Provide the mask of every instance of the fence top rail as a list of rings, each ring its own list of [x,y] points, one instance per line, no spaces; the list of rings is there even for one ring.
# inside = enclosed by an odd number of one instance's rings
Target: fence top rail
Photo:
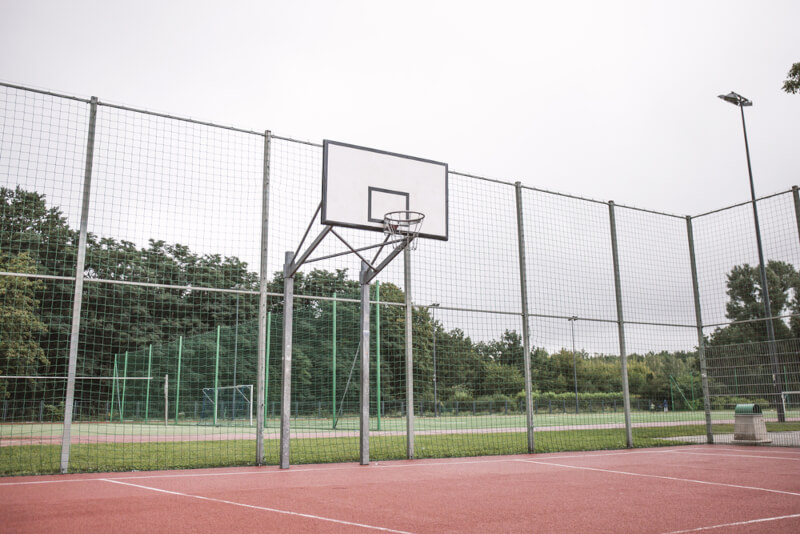
[[[294,138],[283,136],[276,135],[272,135],[273,139],[281,140],[311,146],[318,148],[323,148],[323,144],[305,140],[301,140]]]
[[[117,104],[102,101],[98,100],[98,105],[110,108],[144,114],[193,124],[253,135],[262,137],[266,135],[266,132],[261,132],[230,126],[223,125],[207,121],[203,121],[191,118],[177,116],[166,113],[158,112]]]
[[[80,102],[90,104],[91,100],[87,98],[78,97],[73,95],[69,95],[31,87],[14,84],[6,82],[0,81],[0,87],[5,87],[18,90],[36,93]]]
[[[558,192],[521,184],[521,188],[541,193],[588,202],[604,205],[608,206],[608,202],[581,196]],[[449,174],[456,175],[503,185],[514,186],[517,184],[511,182],[478,175],[455,171],[449,171]],[[665,212],[615,203],[615,207],[627,209],[676,218],[685,220],[685,216],[681,216]]]
[[[207,121],[203,121],[195,119],[102,101],[98,100],[98,105],[110,108],[133,112],[210,127],[263,137],[268,136],[277,139],[306,145],[321,148],[323,144],[282,136],[274,135],[268,130],[260,132],[233,126],[227,126]],[[90,104],[92,100],[81,97],[0,81],[0,87],[6,87]],[[581,196],[557,192],[531,186],[521,185],[522,188],[542,193],[599,204],[607,205],[608,202]],[[514,182],[490,178],[483,176],[450,170],[449,174],[515,187]],[[665,212],[615,203],[615,207],[675,218],[685,219],[687,217]],[[753,203],[751,200],[688,217],[697,218]],[[757,202],[792,192],[791,189],[758,198]]]
[[[717,213],[728,210],[747,205],[752,204],[752,200],[747,200],[739,203],[721,208],[696,215],[695,215],[690,218],[694,219]],[[756,198],[757,202],[765,200],[783,195],[792,193],[792,189],[789,189],[761,197]]]

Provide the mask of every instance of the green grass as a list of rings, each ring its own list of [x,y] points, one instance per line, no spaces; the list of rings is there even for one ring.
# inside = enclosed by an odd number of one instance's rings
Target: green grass
[[[122,423],[90,422],[73,423],[72,434],[77,437],[102,435],[117,436],[133,435],[166,436],[212,435],[233,433],[244,439],[255,435],[256,427],[239,422],[235,424],[215,426],[184,421],[179,424],[158,422],[127,421]],[[460,415],[443,415],[437,418],[430,416],[415,418],[415,428],[419,431],[438,431],[501,428],[506,429],[515,428],[524,431],[526,424],[525,414],[499,415],[472,415],[466,412]],[[537,414],[533,417],[536,428],[575,425],[624,424],[624,414],[620,412],[590,412],[578,414],[571,413]],[[291,424],[292,432],[330,433],[335,432],[358,431],[359,421],[357,416],[347,416],[339,420],[335,430],[330,419],[304,418],[293,418]],[[18,437],[61,436],[61,423],[0,424],[0,439],[11,439]],[[700,411],[672,412],[660,412],[634,411],[631,415],[632,423],[663,422],[679,422],[704,424],[704,413]],[[405,432],[406,419],[401,417],[382,417],[380,431],[393,432]],[[712,412],[712,421],[733,420],[733,411]],[[264,429],[268,433],[278,433],[280,426],[280,419],[268,419]],[[378,431],[378,421],[374,416],[369,423],[372,432]],[[764,417],[774,419],[774,413],[766,413]],[[800,417],[800,413],[791,413],[786,416]]]
[[[70,472],[120,471],[197,468],[250,465],[255,465],[255,448],[252,440],[218,440],[218,441],[75,444],[71,447]],[[527,452],[526,434],[522,432],[419,435],[415,437],[415,457],[422,458],[459,457],[490,455],[520,454]],[[625,429],[602,429],[598,430],[572,430],[539,432],[535,434],[536,453],[625,448]],[[0,475],[10,475],[55,473],[59,471],[60,445],[23,445],[0,447]],[[327,437],[319,438],[293,439],[291,445],[291,464],[313,463],[350,462],[359,460],[359,441],[357,437]],[[634,429],[634,439],[637,447],[672,445],[682,443],[657,438],[705,433],[704,426],[686,426]],[[371,461],[380,461],[406,458],[406,436],[372,436],[370,440]],[[279,462],[278,440],[265,440],[265,463],[275,465]]]
[[[800,431],[800,422],[787,422],[783,423],[775,422],[765,422],[765,425],[768,432],[777,432]],[[712,424],[714,434],[733,433],[734,431],[734,425],[730,424]]]
[[[142,436],[141,442],[123,443],[74,443],[71,447],[70,472],[82,472],[178,469],[255,465],[254,427],[161,426],[157,425],[81,423],[73,426],[73,436]],[[527,453],[527,441],[522,416],[469,417],[416,418],[415,458],[432,458],[519,454]],[[625,428],[606,429],[574,429],[539,431],[535,433],[535,449],[537,453],[626,448]],[[359,440],[357,436],[332,435],[327,423],[317,437],[293,438],[291,444],[291,464],[345,462],[359,461]],[[633,413],[633,421],[687,421],[684,425],[633,428],[635,447],[671,446],[689,442],[664,439],[685,436],[703,436],[706,432],[702,412],[676,412],[661,416],[645,413]],[[18,445],[0,447],[0,475],[45,474],[59,472],[60,444]],[[406,458],[406,439],[404,434],[392,435],[374,433],[370,438],[370,458],[373,462]],[[60,424],[0,425],[0,437],[6,440],[25,437],[60,436]],[[586,414],[566,416],[562,414],[549,419],[550,426],[621,422],[621,414]],[[266,464],[277,465],[279,461],[279,443],[277,439],[266,439],[265,444]],[[800,431],[800,422],[779,423],[766,422],[768,432]],[[382,430],[402,432],[405,428],[405,419],[383,419]],[[292,426],[293,432],[313,432],[319,428],[320,420],[304,426],[294,419]],[[714,423],[714,433],[733,433],[733,424]],[[715,413],[713,419],[718,422],[732,419],[732,413]],[[207,439],[196,441],[177,441],[171,438],[194,435]],[[340,431],[351,431],[352,419],[341,420]],[[491,427],[520,429],[512,432],[484,432]],[[536,420],[537,428],[547,428],[540,415]],[[439,429],[443,433],[427,434],[421,432]],[[220,434],[234,434],[236,439],[227,439]],[[157,437],[163,437],[162,441],[150,441]]]

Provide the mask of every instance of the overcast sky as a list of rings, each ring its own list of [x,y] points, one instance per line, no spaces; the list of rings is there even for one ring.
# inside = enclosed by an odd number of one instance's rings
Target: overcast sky
[[[749,199],[747,172],[739,112],[715,96],[733,90],[755,101],[746,114],[757,193],[762,196],[800,184],[800,95],[786,95],[780,88],[792,63],[800,61],[800,1],[554,1],[546,2],[464,1],[264,1],[260,2],[0,0],[0,80],[144,108],[317,142],[326,138],[447,162],[451,169],[558,191],[681,214],[693,214]]]

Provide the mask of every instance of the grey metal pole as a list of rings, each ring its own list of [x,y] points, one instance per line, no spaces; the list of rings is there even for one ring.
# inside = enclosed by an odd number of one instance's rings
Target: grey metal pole
[[[798,233],[798,237],[800,237],[800,190],[797,186],[793,186],[792,191],[794,203],[795,210],[796,222]]]
[[[780,371],[775,350],[775,337],[766,272],[757,206],[751,164],[747,134],[742,101],[739,106],[742,122],[745,145],[754,220],[759,260],[759,267],[765,315],[768,343],[768,349],[770,356],[772,368],[772,377],[777,397],[776,407],[779,422],[785,422],[784,398],[780,376]]]
[[[433,378],[434,400],[434,413],[435,417],[439,417],[438,397],[437,388],[437,372],[436,349],[436,340],[435,309],[439,304],[437,303],[432,305],[432,333],[433,341],[432,345],[433,365]]]
[[[168,414],[169,408],[168,393],[169,389],[168,384],[168,374],[166,373],[164,381],[164,411],[165,415],[164,418],[165,426],[168,426]]]
[[[578,318],[577,316],[573,316],[568,319],[570,321],[571,329],[572,344],[573,362],[574,386],[575,392],[576,414],[580,413],[579,412],[579,399],[578,395],[577,374],[577,362],[575,348],[575,342],[574,325]]]
[[[527,445],[529,453],[535,453],[534,416],[533,411],[531,365],[530,348],[529,314],[528,303],[524,227],[521,182],[515,182],[517,218],[518,248],[520,279],[522,323],[523,341],[523,355],[525,390],[526,413]]]
[[[360,408],[360,465],[369,465],[369,407],[370,397],[369,378],[370,350],[370,285],[367,277],[370,269],[367,263],[362,260],[361,271],[361,375]]]
[[[692,220],[688,215],[686,218],[693,289],[698,339],[698,356],[700,363],[701,378],[706,425],[707,443],[714,444],[711,410],[710,393],[708,384],[707,369],[707,364],[705,354],[705,342],[703,332],[703,327],[699,289],[693,233]]]
[[[284,320],[282,366],[281,413],[280,454],[280,469],[289,469],[290,461],[290,427],[291,407],[292,343],[294,276],[290,275],[294,257],[294,253],[288,250],[285,254],[284,279]]]
[[[235,314],[234,337],[234,354],[233,377],[232,401],[231,408],[231,415],[233,420],[235,420],[236,411],[235,408],[237,391],[235,386],[237,386],[237,370],[238,348],[238,334],[239,312],[239,296],[238,292],[235,296],[236,297]]]
[[[265,394],[268,311],[268,298],[267,294],[269,278],[268,265],[269,196],[271,139],[271,131],[265,131],[264,138],[264,149],[262,199],[261,241],[260,260],[259,309],[257,351],[257,382],[256,465],[263,465],[265,460],[264,449]]]
[[[631,411],[627,364],[627,359],[624,326],[623,305],[619,261],[614,202],[609,200],[609,210],[611,239],[617,314],[619,344],[621,361],[621,374],[623,393],[624,412],[626,432],[626,439],[627,447],[630,448],[634,447],[633,441],[631,421]]]
[[[406,399],[407,407],[406,411],[407,421],[407,459],[414,459],[414,404],[413,385],[413,348],[412,325],[412,313],[411,270],[411,256],[410,249],[407,245],[404,251],[404,267],[405,305],[405,340],[406,386]]]
[[[97,97],[91,97],[88,131],[80,225],[78,251],[76,266],[69,350],[67,381],[61,449],[60,468],[60,473],[67,473],[69,468],[72,417],[73,413],[76,372],[84,278],[86,252],[88,237],[88,218],[91,195],[91,187],[92,171],[98,101]]]

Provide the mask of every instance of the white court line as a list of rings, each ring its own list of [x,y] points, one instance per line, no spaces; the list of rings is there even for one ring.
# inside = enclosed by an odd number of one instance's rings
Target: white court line
[[[102,480],[142,480],[168,478],[185,478],[204,477],[269,475],[324,471],[346,470],[360,468],[352,463],[342,465],[324,466],[295,465],[290,469],[282,470],[272,469],[278,466],[261,466],[265,470],[253,471],[242,471],[230,472],[220,471],[200,473],[182,472],[163,474],[152,474],[129,476],[69,479],[69,478],[39,481],[0,482],[0,487],[39,484],[48,484],[80,482]],[[434,461],[418,460],[413,463],[399,463],[404,460],[391,460],[387,463],[373,462],[369,466],[383,468],[413,468],[432,466],[454,466],[474,464],[499,463],[520,461],[519,459],[500,456],[495,459],[448,461]],[[588,458],[642,454],[682,453],[684,451],[661,447],[659,448],[633,449],[625,449],[613,451],[601,451],[594,453],[582,453],[578,451],[570,453],[547,453],[547,459],[561,459]],[[689,446],[691,450],[702,449],[706,446]],[[542,454],[533,454],[534,458]],[[725,450],[738,450],[733,448]]]
[[[785,447],[766,447],[762,446],[753,448],[757,448],[763,452],[769,451],[769,453],[778,455],[780,454],[788,456],[800,456],[800,449]],[[725,447],[718,445],[711,445],[717,450],[742,452],[746,446],[732,447]]]
[[[277,466],[263,466],[264,470],[255,471],[189,473],[156,474],[135,476],[119,476],[115,477],[103,476],[95,478],[88,477],[77,479],[60,479],[37,481],[0,482],[0,486],[15,486],[39,484],[51,484],[73,482],[122,480],[136,480],[207,477],[229,476],[282,475],[287,476],[300,473],[345,470],[357,470],[368,466],[359,466],[353,463],[331,466],[308,466],[300,465],[292,466],[292,469],[277,469]],[[369,467],[378,468],[402,468],[477,464],[510,462],[515,460],[504,458],[490,460],[427,462],[400,464],[382,464],[378,462],[371,463]]]
[[[124,482],[120,480],[108,479],[96,479],[106,482],[163,493],[195,499],[206,501],[213,502],[274,513],[322,521],[380,531],[402,534],[412,534],[404,531],[347,521],[309,514],[253,505],[220,499],[213,498],[162,489]]]
[[[83,478],[79,479],[71,479],[55,480],[33,481],[9,482],[0,483],[0,487],[5,486],[16,486],[31,485],[42,484],[65,483],[72,483],[81,482],[103,480],[98,478]]]
[[[66,479],[61,479],[38,481],[0,482],[0,486],[13,486],[37,484],[50,484],[70,482],[79,482],[103,480],[140,480],[170,478],[183,478],[202,477],[267,475],[327,471],[358,469],[352,462],[343,465],[325,466],[294,465],[291,469],[277,470],[275,465],[261,466],[266,470],[258,471],[215,472],[197,473],[183,472],[164,474],[154,474],[116,477],[102,476],[96,478]],[[399,463],[405,460],[389,460],[388,463],[372,462],[369,466],[381,468],[414,468],[432,466],[454,466],[476,464],[515,462],[517,458],[500,456],[492,459],[472,460],[433,461],[417,460],[412,463]],[[569,454],[548,453],[548,459],[563,459],[600,457],[639,454],[660,454],[666,452],[677,452],[662,448],[626,450],[615,451],[602,451],[590,454],[577,451]]]
[[[772,521],[775,521],[787,519],[800,518],[800,514],[795,514],[791,515],[756,519],[745,521],[729,523],[684,530],[674,531],[664,534],[681,534],[711,530],[739,526],[748,525]]]
[[[529,463],[573,469],[592,471],[624,475],[630,476],[668,480],[706,485],[767,492],[800,497],[800,493],[772,489],[715,482],[658,475],[638,473],[614,470],[570,465],[541,461],[518,459],[517,462]]]
[[[717,453],[705,452],[683,451],[672,451],[674,454],[685,455],[716,456],[714,457],[739,457],[744,458],[767,459],[773,460],[796,461],[800,461],[800,457],[776,456],[769,456],[745,454],[737,454]]]

